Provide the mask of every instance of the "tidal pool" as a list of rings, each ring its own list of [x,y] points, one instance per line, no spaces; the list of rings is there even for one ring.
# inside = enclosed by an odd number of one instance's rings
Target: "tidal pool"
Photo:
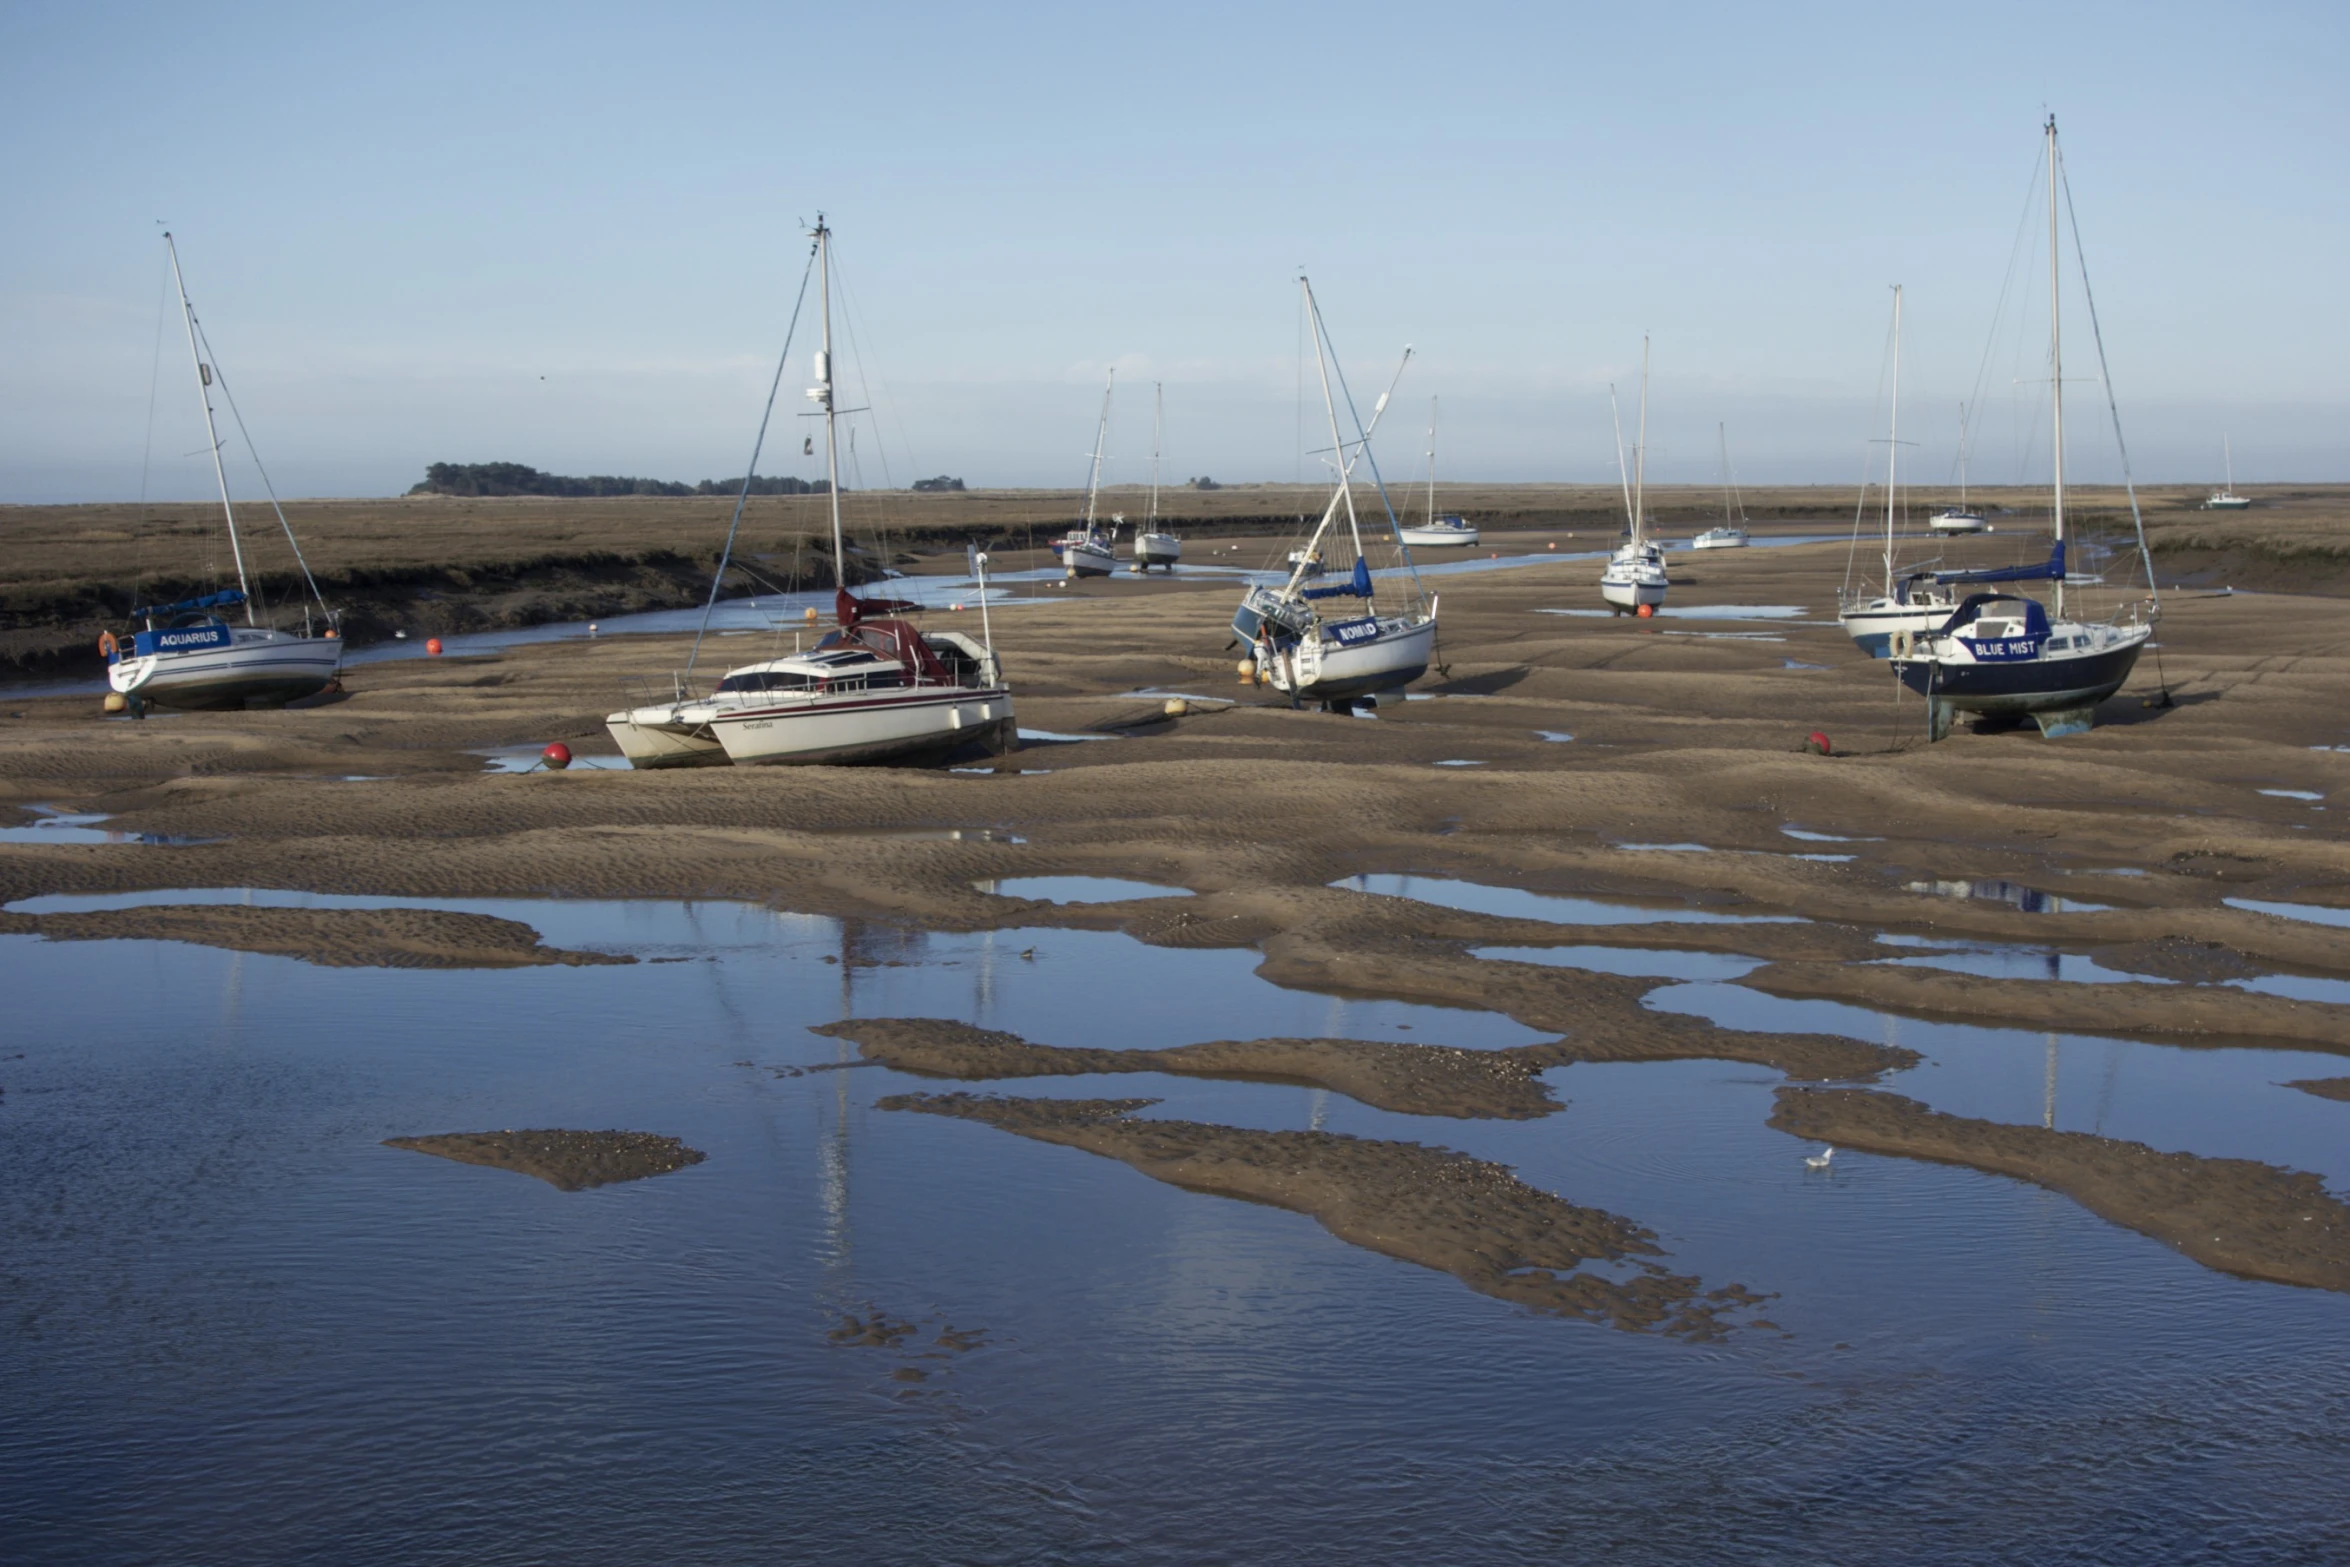
[[[1701,1346],[1531,1314],[1334,1237],[1299,1214],[1182,1191],[1113,1162],[965,1122],[876,1111],[878,1097],[943,1086],[869,1065],[806,1027],[850,1016],[943,1016],[1053,1044],[1133,1047],[1314,1034],[1492,1047],[1541,1037],[1496,1015],[1290,992],[1258,978],[1254,952],[1157,948],[1111,933],[1033,929],[950,935],[725,904],[363,899],[234,892],[140,894],[145,901],[440,907],[530,921],[553,944],[636,955],[638,965],[462,971],[335,969],[166,942],[0,940],[0,1231],[10,1238],[0,1274],[0,1509],[11,1556],[29,1561],[539,1560],[1516,1562],[1573,1548],[1621,1562],[2327,1558],[2345,1545],[2350,1299],[2214,1274],[2047,1191],[1957,1167],[1849,1155],[1815,1178],[1794,1139],[1768,1129],[1772,1074],[1710,1062],[1572,1067],[1551,1075],[1564,1111],[1532,1122],[1437,1121],[1284,1085],[1137,1076],[1021,1080],[1023,1096],[1162,1095],[1153,1116],[1437,1143],[1509,1165],[1522,1180],[1655,1228],[1673,1267],[1775,1293],[1764,1328]],[[2340,1106],[2272,1087],[2313,1057],[2062,1041],[2057,1119],[2205,1153],[2248,1153],[2346,1178]],[[509,1127],[626,1128],[677,1137],[708,1157],[688,1170],[584,1192],[383,1147],[383,1137]],[[1889,1085],[1962,1112],[2039,1121],[2043,1039],[1860,1016],[1847,1026],[1894,1027],[1934,1061]],[[1726,998],[1746,1026],[1826,1026],[1817,1006]],[[1661,988],[1681,1011],[1734,985]],[[25,899],[32,912],[116,905],[121,899]],[[847,1333],[877,1312],[909,1333]]]

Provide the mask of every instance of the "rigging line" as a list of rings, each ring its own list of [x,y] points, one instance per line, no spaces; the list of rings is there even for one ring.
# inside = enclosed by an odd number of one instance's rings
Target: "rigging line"
[[[1990,364],[1999,343],[2001,321],[2007,318],[2009,304],[2023,261],[2026,237],[2037,212],[2041,165],[2036,154],[2012,241],[2007,265],[1969,403],[1979,419]],[[2017,319],[2017,332],[2021,335],[2022,323],[2020,315]],[[2011,394],[2011,436],[2013,422]],[[2018,480],[2022,476],[2019,459]]]
[[[2119,415],[2082,243],[2069,183],[2060,148],[2055,151],[2058,178],[2064,193],[2067,220],[2074,240],[2076,261],[2083,283],[2084,297],[2100,368],[2100,374],[2117,443],[2126,495],[2129,501],[2141,559],[2146,576],[2151,618],[2160,618],[2159,592],[2144,531],[2142,512]],[[2169,689],[2158,642],[2155,648],[2159,678],[2166,698]]]
[[[730,560],[732,550],[754,478],[783,375],[788,366],[791,349],[804,305],[809,278],[814,270],[816,251],[812,242],[809,257],[771,387],[716,571],[683,677],[690,680]]]
[[[1400,523],[1364,428],[1333,346],[1330,351],[1329,362],[1356,429],[1362,456],[1369,466],[1375,487],[1382,501],[1397,548],[1412,579],[1413,589],[1424,603],[1426,595],[1415,564],[1400,541]],[[1329,337],[1316,300],[1309,299],[1308,308],[1312,313],[1319,342],[1328,344]],[[1381,403],[1393,397],[1392,385]]]
[[[324,613],[327,607],[284,512],[271,480],[246,427],[224,370],[199,320],[196,324],[196,332],[240,434],[243,438],[274,512],[284,532],[310,594]]]
[[[885,487],[895,489],[894,475],[887,454],[876,403],[867,380],[866,359],[856,332],[856,322],[860,312],[854,301],[849,281],[838,265],[837,241],[833,247],[834,257],[833,272],[841,303],[840,320],[850,345],[852,367],[858,380],[858,394],[864,405],[862,411],[868,415],[884,476]],[[881,380],[877,371],[873,379]],[[909,460],[912,455],[907,441]],[[901,420],[901,439],[904,432]]]
[[[1857,558],[1858,542],[1868,509],[1868,493],[1872,483],[1875,439],[1872,434],[1864,442],[1864,469],[1856,502],[1855,520],[1848,555],[1844,593],[1850,596]],[[1881,344],[1879,374],[1868,428],[1872,431],[1884,411],[1889,362],[1892,351],[1892,328],[1889,324],[1886,336]],[[1894,592],[1894,584],[1889,580],[1884,586],[1888,597]]]

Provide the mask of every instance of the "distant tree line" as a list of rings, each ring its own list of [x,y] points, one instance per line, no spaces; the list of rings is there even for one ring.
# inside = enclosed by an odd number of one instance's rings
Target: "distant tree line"
[[[964,492],[966,488],[964,481],[960,477],[940,476],[915,480],[911,486],[912,490],[919,492]]]
[[[743,492],[744,479],[704,480],[694,484],[625,476],[569,476],[546,473],[524,464],[503,462],[465,464],[435,463],[428,465],[426,478],[407,493],[470,497],[538,496],[568,498],[648,496],[734,495]],[[752,477],[749,493],[762,496],[824,494],[828,489],[827,481],[782,477]]]

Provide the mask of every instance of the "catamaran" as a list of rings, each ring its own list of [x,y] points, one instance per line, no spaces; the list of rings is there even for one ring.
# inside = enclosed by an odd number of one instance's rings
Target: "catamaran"
[[[2233,489],[2232,468],[2232,447],[2227,436],[2223,435],[2223,459],[2225,467],[2226,481],[2223,488],[2212,493],[2203,504],[2203,509],[2224,510],[2248,510],[2252,504],[2251,498],[2236,494]]]
[[[1017,744],[1012,697],[991,644],[983,554],[971,554],[982,623],[980,639],[953,632],[921,632],[902,616],[921,605],[890,597],[860,597],[849,592],[840,500],[838,422],[832,350],[830,229],[819,214],[810,262],[819,280],[821,335],[809,396],[824,424],[837,625],[810,649],[729,670],[708,695],[693,695],[690,677],[728,561],[775,400],[771,395],[687,671],[675,683],[672,700],[609,715],[607,726],[633,767],[656,768],[733,763],[743,765],[890,762],[942,757],[975,743],[1000,754]],[[791,354],[788,338],[776,385]]]
[[[1627,517],[1627,540],[1613,554],[1600,579],[1601,596],[1617,614],[1652,612],[1664,602],[1669,584],[1661,546],[1648,537],[1644,490],[1646,420],[1649,371],[1649,344],[1644,335],[1639,431],[1631,468],[1627,473],[1620,426],[1611,386],[1611,415],[1615,418],[1620,480],[1624,487]]]
[[[1310,320],[1337,476],[1333,493],[1305,546],[1291,554],[1288,575],[1278,586],[1263,582],[1248,590],[1231,624],[1270,683],[1297,702],[1314,701],[1333,711],[1350,711],[1355,701],[1400,689],[1426,671],[1435,640],[1437,603],[1426,596],[1369,448],[1370,436],[1392,397],[1393,385],[1379,398],[1368,430],[1356,416],[1309,281],[1300,277],[1304,308]],[[1388,577],[1389,586],[1402,586],[1401,603],[1381,609],[1350,476],[1357,459],[1369,464],[1402,573]],[[1351,554],[1351,568],[1342,580],[1308,588],[1312,576],[1337,564],[1331,554]],[[1337,396],[1344,393],[1356,431],[1351,443],[1341,435]]]
[[[1897,642],[1891,660],[1905,686],[1927,697],[1929,740],[1945,738],[1958,713],[2030,715],[2047,737],[2083,732],[2092,726],[2096,705],[2122,687],[2151,636],[2160,610],[2141,520],[2137,521],[2138,556],[2147,576],[2146,597],[2119,605],[2105,621],[2069,617],[2066,602],[2068,584],[2096,585],[2101,576],[2068,574],[2061,308],[2060,154],[2053,114],[2045,125],[2048,196],[2050,305],[2050,376],[2053,548],[2046,565],[1936,574],[1938,583],[1986,585],[2045,580],[2052,584],[2050,605],[2010,592],[1971,593],[1935,630]],[[2124,476],[2135,521],[2140,513],[2124,455]],[[2100,337],[2101,380],[2105,378]]]
[[[1136,536],[1133,554],[1133,569],[1138,574],[1146,573],[1153,565],[1163,567],[1171,576],[1181,557],[1181,540],[1160,521],[1158,510],[1160,486],[1160,458],[1163,441],[1163,383],[1154,383],[1154,428],[1151,487],[1148,517]]]
[[[1432,396],[1428,443],[1427,513],[1424,523],[1404,526],[1398,531],[1405,546],[1434,547],[1471,547],[1480,543],[1481,535],[1478,527],[1457,514],[1438,515],[1435,509],[1436,432],[1438,400]]]
[[[1848,585],[1840,595],[1840,623],[1857,645],[1873,659],[1891,655],[1896,636],[1914,636],[1939,626],[1957,606],[1956,596],[1938,585],[1930,567],[1896,576],[1896,526],[1898,514],[1898,406],[1903,288],[1895,284],[1891,334],[1892,358],[1882,591],[1873,595]],[[1855,551],[1860,523],[1855,515]]]
[[[1724,523],[1699,534],[1692,540],[1692,549],[1703,550],[1746,547],[1749,542],[1748,521],[1728,462],[1726,440],[1726,424],[1718,424],[1718,433],[1725,513]]]
[[[163,235],[180,301],[238,587],[168,603],[140,605],[129,613],[138,625],[120,638],[111,629],[101,634],[98,650],[107,661],[109,686],[128,700],[132,714],[142,716],[147,704],[186,709],[267,708],[315,695],[337,680],[343,647],[335,614],[326,607],[248,433],[246,444],[308,590],[300,633],[260,624],[221,453],[211,389],[218,384],[242,433],[243,422],[187,294],[173,235]],[[242,607],[244,625],[233,625],[222,612]]]

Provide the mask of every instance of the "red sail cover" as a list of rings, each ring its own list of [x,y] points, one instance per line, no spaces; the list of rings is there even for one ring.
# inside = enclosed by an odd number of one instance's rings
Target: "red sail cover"
[[[860,599],[839,588],[836,592],[836,619],[842,628],[852,628],[870,617],[900,614],[924,608],[919,602],[889,598]]]

